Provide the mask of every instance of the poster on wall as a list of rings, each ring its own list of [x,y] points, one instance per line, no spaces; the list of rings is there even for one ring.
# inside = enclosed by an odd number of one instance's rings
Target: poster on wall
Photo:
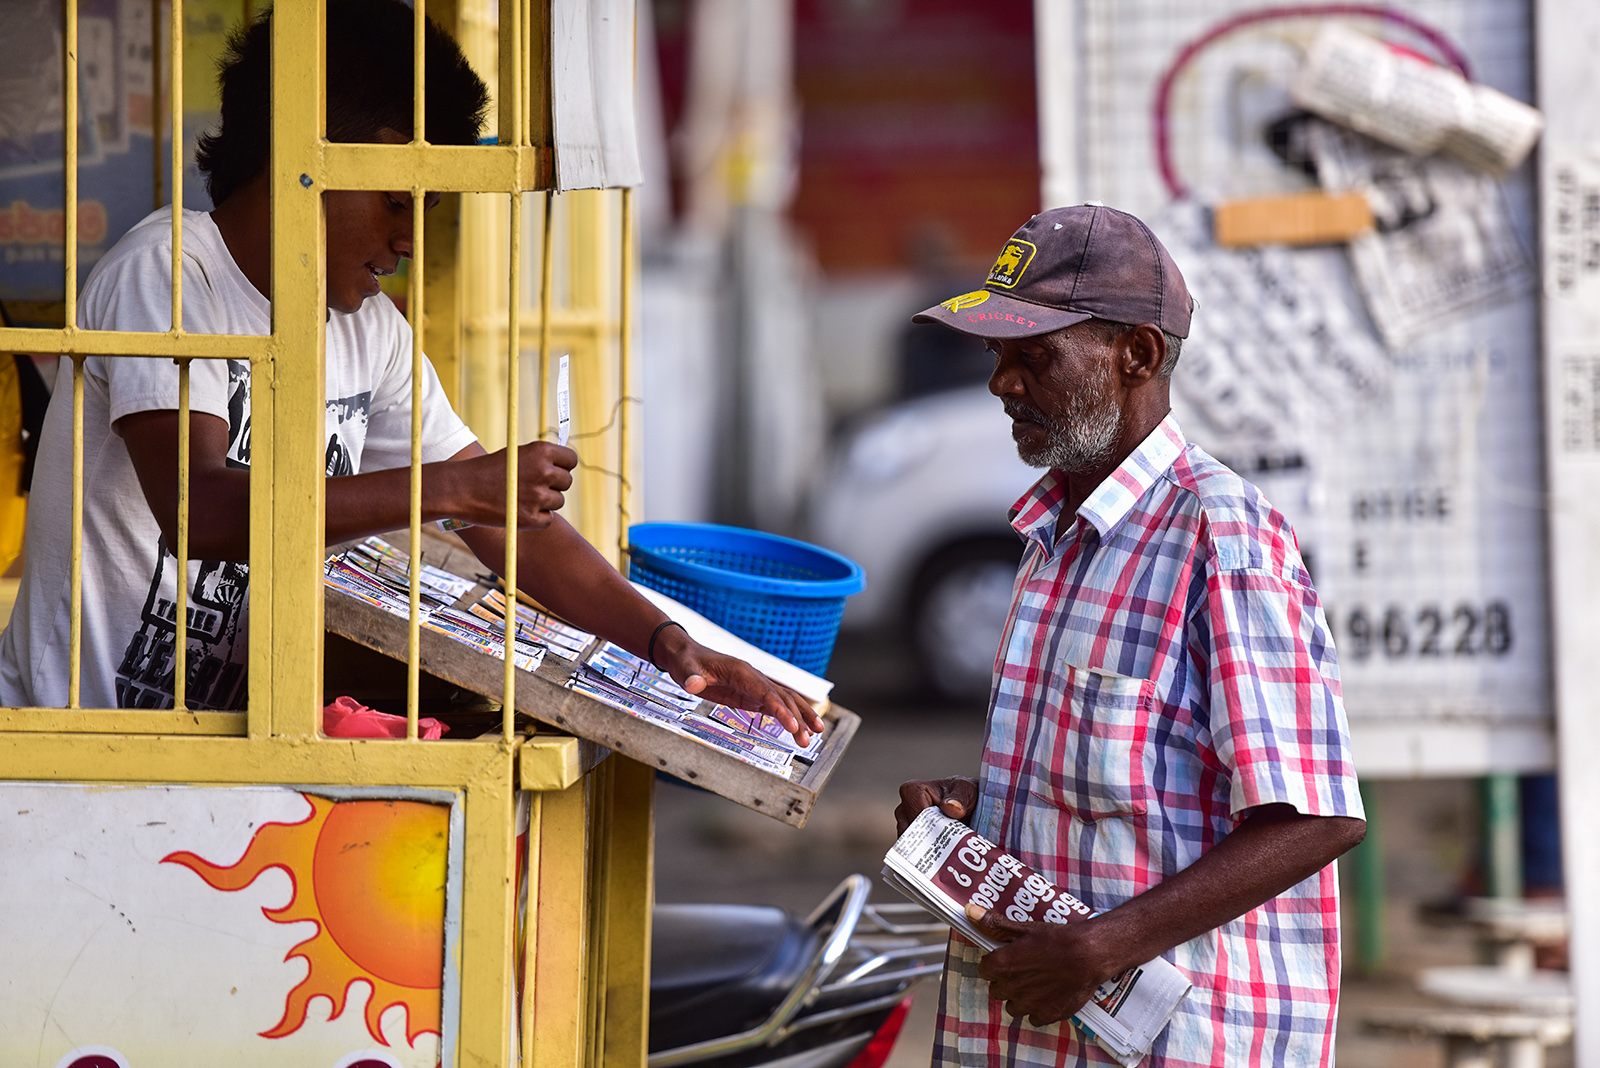
[[[170,121],[160,103],[170,91],[170,56],[164,33],[156,32],[170,20],[170,5],[158,0],[78,0],[78,264],[80,285],[98,260],[129,228],[170,198]],[[64,74],[61,0],[15,0],[6,6],[6,33],[0,36],[0,301],[17,324],[52,325],[64,292]],[[221,109],[214,68],[227,34],[245,15],[244,0],[190,0],[185,4],[184,137],[185,152],[184,201],[186,207],[205,211],[211,206],[202,179],[192,164],[195,139],[216,124]]]
[[[451,804],[409,797],[328,798],[285,787],[90,786],[73,784],[0,783],[0,854],[28,861],[0,866],[0,941],[11,964],[0,978],[0,1064],[30,1068],[213,1068],[221,1064],[341,1068],[433,1068],[449,1057],[460,987],[445,967],[459,925],[458,904],[446,905],[445,883],[461,846],[451,838]]]
[[[1365,775],[1466,774],[1548,768],[1553,757],[1547,654],[1542,445],[1533,198],[1529,166],[1502,176],[1474,171],[1449,160],[1413,157],[1307,115],[1289,94],[1324,17],[1226,0],[1185,5],[1079,0],[1083,101],[1078,111],[1077,162],[1082,195],[1144,216],[1169,247],[1198,300],[1194,326],[1174,379],[1174,407],[1188,435],[1260,487],[1295,527],[1335,635],[1358,768]],[[1527,4],[1410,0],[1385,21],[1347,17],[1350,27],[1449,65],[1470,67],[1472,78],[1525,101],[1531,96],[1531,17]],[[1365,193],[1379,221],[1376,230],[1346,245],[1220,249],[1211,237],[1209,208],[1219,202],[1320,188]]]

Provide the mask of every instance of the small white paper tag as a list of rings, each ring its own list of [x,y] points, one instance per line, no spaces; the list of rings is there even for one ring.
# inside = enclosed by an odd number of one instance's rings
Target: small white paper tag
[[[563,353],[559,358],[556,392],[557,439],[559,445],[565,446],[569,440],[571,421],[569,366],[570,356]]]

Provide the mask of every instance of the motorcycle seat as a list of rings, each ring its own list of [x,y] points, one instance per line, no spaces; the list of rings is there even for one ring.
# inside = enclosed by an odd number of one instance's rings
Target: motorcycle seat
[[[693,904],[657,906],[654,912],[651,971],[649,1049],[654,1052],[739,1033],[766,1020],[800,980],[818,950],[819,935],[798,918],[779,908],[742,905]]]

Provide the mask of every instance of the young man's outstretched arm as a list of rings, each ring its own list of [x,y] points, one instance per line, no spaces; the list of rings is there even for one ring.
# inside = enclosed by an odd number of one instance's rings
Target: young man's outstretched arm
[[[668,617],[640,595],[558,513],[578,459],[571,449],[544,441],[519,446],[519,505],[518,560],[519,588],[559,615],[643,657],[649,652],[650,637]],[[218,417],[192,412],[190,459],[190,554],[193,559],[247,560],[249,551],[249,469],[227,465],[228,425]],[[489,454],[475,442],[447,460],[423,465],[422,515],[425,521],[452,518],[477,524],[461,533],[474,552],[490,569],[500,571],[504,565],[505,453]],[[680,627],[669,627],[656,636],[655,659],[681,686],[715,700],[769,713],[798,735],[822,729],[821,719],[804,699],[737,659],[699,646]],[[410,471],[404,467],[326,479],[326,543],[335,544],[408,526]],[[125,416],[114,425],[128,449],[146,499],[170,546],[176,536],[178,412],[162,409]]]

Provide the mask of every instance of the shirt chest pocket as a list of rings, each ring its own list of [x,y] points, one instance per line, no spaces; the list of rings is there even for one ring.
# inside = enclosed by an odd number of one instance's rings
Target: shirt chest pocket
[[[1030,745],[1029,762],[1034,794],[1086,822],[1111,817],[1143,816],[1148,810],[1148,793],[1144,756],[1154,708],[1154,682],[1064,665],[1065,683],[1059,716],[1038,716]]]

